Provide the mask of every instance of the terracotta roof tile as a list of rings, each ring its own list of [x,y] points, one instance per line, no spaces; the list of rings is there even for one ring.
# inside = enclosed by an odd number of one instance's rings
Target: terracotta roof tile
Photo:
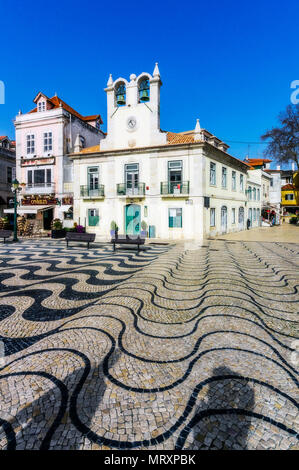
[[[257,166],[261,165],[265,163],[269,163],[273,161],[272,160],[266,159],[252,159],[248,158],[250,159],[246,159],[246,162],[252,166]]]
[[[55,96],[51,98],[47,98],[48,104],[49,102],[51,106],[52,104],[52,109],[56,109],[60,107],[60,106],[71,114],[83,121],[91,121],[97,119],[99,119],[102,125],[103,122],[101,117],[100,114],[89,116],[84,116],[79,113],[57,96]],[[30,111],[28,112],[31,113],[38,112],[36,107]]]
[[[294,185],[290,184],[287,184],[283,186],[282,185],[281,190],[292,190],[296,189]]]
[[[92,153],[99,152],[100,150],[100,144],[94,146],[83,148],[80,152],[80,154]]]
[[[172,132],[163,131],[161,132],[166,132],[167,136],[167,145],[170,144],[178,144],[195,143],[193,135],[190,135],[180,134]],[[84,148],[78,153],[80,154],[89,154],[96,153],[101,151],[100,147],[100,143],[98,145],[90,147]],[[244,161],[230,155],[230,157],[231,157],[244,165],[248,166],[251,169],[255,169],[252,167],[250,167],[250,165]]]
[[[98,114],[96,115],[86,116],[82,116],[83,120],[86,121],[93,121],[99,118],[100,118],[102,117]]]
[[[167,132],[167,140],[169,144],[173,144],[190,143],[194,143],[194,136],[192,135],[179,134],[171,132]]]

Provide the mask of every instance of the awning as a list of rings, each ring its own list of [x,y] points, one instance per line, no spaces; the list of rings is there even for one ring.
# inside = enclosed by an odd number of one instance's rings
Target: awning
[[[43,205],[39,206],[31,206],[33,207],[27,206],[22,206],[17,208],[17,214],[36,214],[40,211],[44,211],[56,207],[53,205],[48,206],[46,205]],[[14,208],[9,208],[11,209],[4,209],[4,213],[14,213]]]

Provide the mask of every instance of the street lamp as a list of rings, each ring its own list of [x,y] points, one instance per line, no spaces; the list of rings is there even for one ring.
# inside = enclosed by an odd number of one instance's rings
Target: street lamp
[[[13,242],[17,242],[19,241],[17,237],[17,207],[18,203],[17,198],[17,193],[21,191],[22,189],[17,179],[14,179],[12,182],[12,191],[14,195],[14,231]]]

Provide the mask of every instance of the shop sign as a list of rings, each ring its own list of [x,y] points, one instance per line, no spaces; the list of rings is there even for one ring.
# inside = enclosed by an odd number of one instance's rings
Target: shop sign
[[[21,159],[21,166],[24,167],[28,166],[47,165],[54,164],[55,162],[55,157],[51,157],[53,158],[49,158],[31,159]]]
[[[37,197],[27,198],[22,199],[21,204],[24,205],[31,205],[29,206],[36,205],[56,205],[57,203],[57,199],[52,197],[42,196],[41,197]]]
[[[62,205],[73,205],[73,197],[71,196],[69,197],[62,197]]]

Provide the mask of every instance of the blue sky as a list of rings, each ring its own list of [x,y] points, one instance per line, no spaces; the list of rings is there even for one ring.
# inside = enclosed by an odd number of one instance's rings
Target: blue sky
[[[198,117],[201,125],[231,145],[230,153],[244,159],[248,151],[248,145],[236,142],[259,142],[262,132],[277,124],[277,116],[290,102],[290,83],[299,78],[298,18],[299,2],[291,0],[287,2],[255,0],[249,2],[225,1],[208,2],[189,0],[183,2],[159,0],[121,2],[117,0],[108,2],[67,0],[44,2],[15,0],[11,2],[2,0],[0,37],[2,45],[1,50],[0,78],[5,84],[5,104],[0,105],[0,135],[14,136],[13,118],[20,108],[24,113],[33,107],[32,100],[39,90],[52,97],[56,92],[66,102],[83,114],[100,113],[106,123],[106,97],[104,90],[109,74],[115,79],[120,76],[128,78],[131,73],[152,72],[156,61],[158,61],[163,85],[161,92],[161,126],[162,130],[180,131],[192,129]],[[260,156],[265,145],[250,144],[250,157]]]

